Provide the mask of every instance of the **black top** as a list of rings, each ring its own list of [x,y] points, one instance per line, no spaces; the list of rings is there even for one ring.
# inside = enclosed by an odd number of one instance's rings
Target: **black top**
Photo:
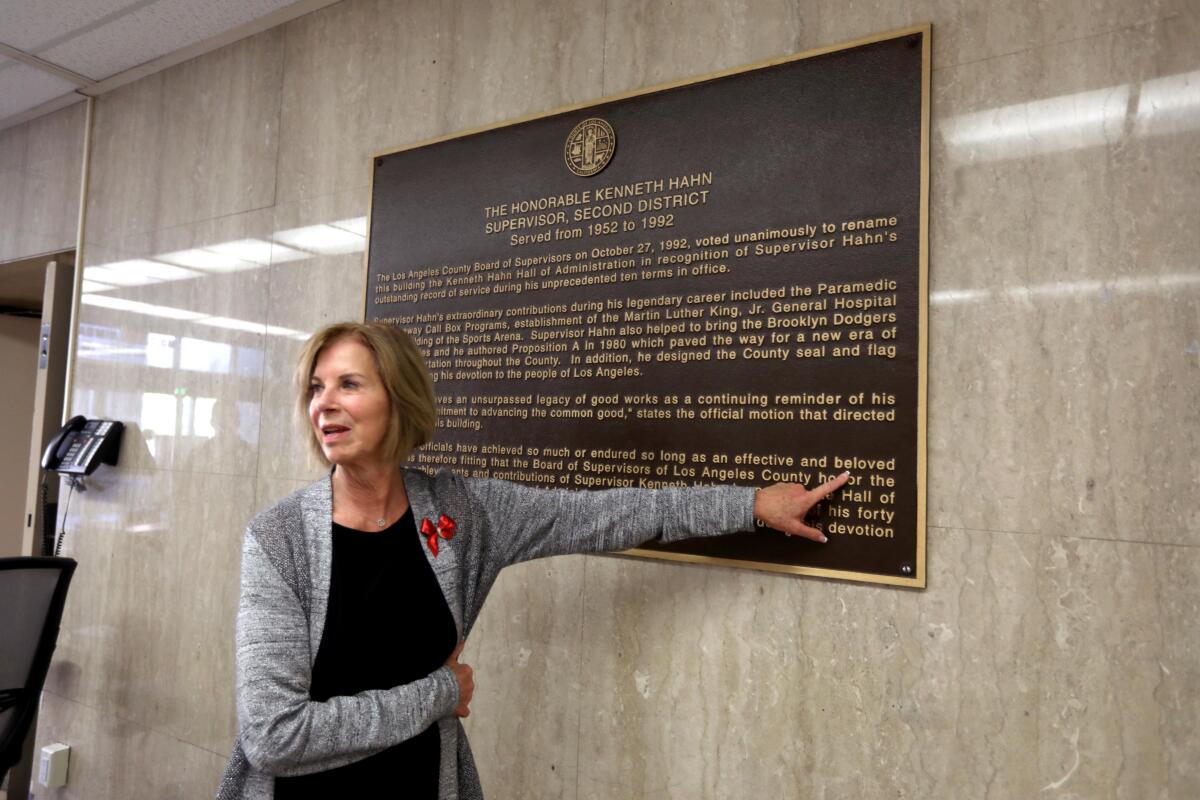
[[[418,680],[441,668],[457,644],[457,632],[452,615],[423,550],[426,545],[416,529],[411,507],[397,522],[381,532],[364,532],[333,523],[331,575],[326,623],[313,669],[310,696],[314,702],[374,689],[386,689]],[[437,798],[441,741],[434,724],[415,737],[358,762],[321,773],[275,779],[275,799],[353,797]]]

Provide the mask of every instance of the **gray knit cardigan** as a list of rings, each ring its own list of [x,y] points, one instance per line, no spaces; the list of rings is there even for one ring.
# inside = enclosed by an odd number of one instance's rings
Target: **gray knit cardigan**
[[[309,696],[310,676],[325,622],[331,570],[332,486],[328,475],[259,514],[247,528],[243,550],[241,594],[236,629],[236,692],[239,733],[216,796],[220,800],[268,800],[273,797],[274,776],[307,774],[347,765],[390,747],[437,724],[441,743],[439,800],[482,800],[482,791],[465,732],[453,711],[458,703],[458,683],[447,666],[413,683],[315,702]],[[620,489],[593,492],[537,489],[493,479],[465,479],[444,469],[435,476],[405,469],[405,487],[416,522],[446,514],[457,523],[455,538],[441,541],[437,557],[424,549],[452,614],[460,637],[466,639],[496,578],[505,566],[537,558],[573,553],[619,551],[650,541],[671,542],[695,536],[722,534],[752,529],[753,488],[727,486],[652,490]]]

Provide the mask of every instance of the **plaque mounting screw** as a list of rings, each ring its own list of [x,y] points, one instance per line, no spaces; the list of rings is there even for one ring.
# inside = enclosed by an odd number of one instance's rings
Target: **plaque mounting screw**
[[[911,565],[906,564],[901,566],[901,572],[906,575],[909,575],[914,571]]]

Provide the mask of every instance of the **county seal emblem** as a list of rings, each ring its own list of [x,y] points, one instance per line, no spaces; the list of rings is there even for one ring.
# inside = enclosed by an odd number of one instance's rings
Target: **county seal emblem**
[[[577,124],[567,137],[564,148],[564,156],[567,166],[574,174],[584,177],[592,176],[603,170],[612,158],[616,145],[615,131],[607,121],[597,118],[588,118]]]

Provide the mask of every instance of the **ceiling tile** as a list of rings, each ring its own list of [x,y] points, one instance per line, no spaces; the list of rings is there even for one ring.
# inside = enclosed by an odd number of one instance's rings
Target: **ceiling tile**
[[[134,8],[144,6],[157,0],[39,0],[3,0],[3,13],[0,17],[0,42],[35,55],[65,37],[84,30],[102,20]]]
[[[74,92],[76,85],[58,77],[22,63],[0,64],[0,120],[27,110],[60,96]]]
[[[296,0],[217,0],[201,3],[190,0],[157,0],[85,31],[39,54],[43,58],[79,73],[99,80],[227,31],[293,4]]]

